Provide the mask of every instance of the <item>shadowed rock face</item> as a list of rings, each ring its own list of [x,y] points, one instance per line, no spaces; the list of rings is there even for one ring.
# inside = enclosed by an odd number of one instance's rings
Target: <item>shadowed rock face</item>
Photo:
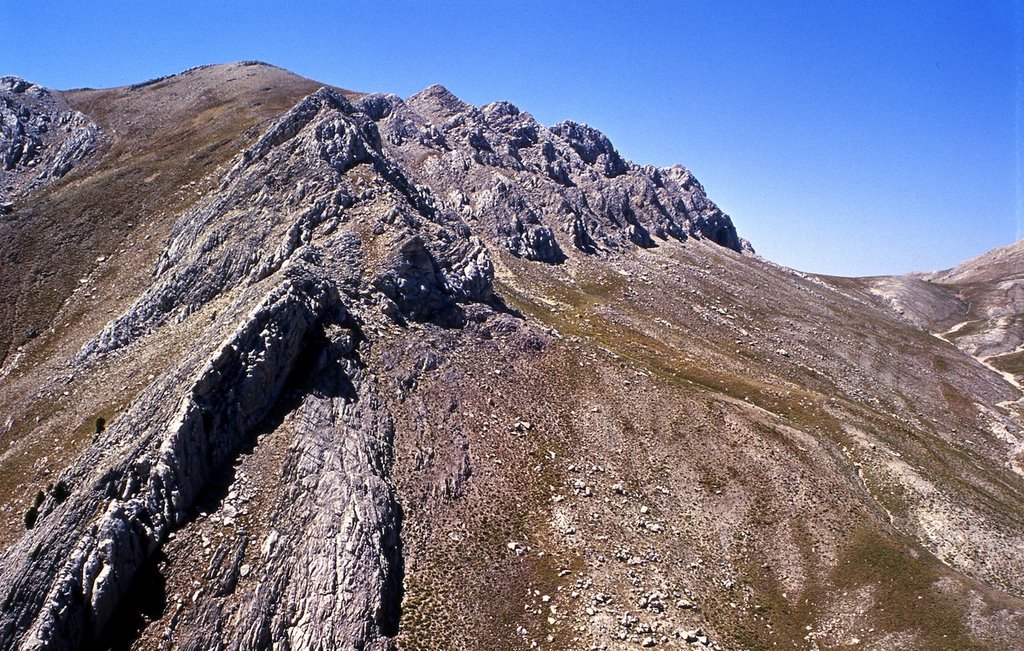
[[[45,582],[12,559],[1,581],[21,594],[16,611],[3,617],[3,636],[31,647],[80,646],[101,639],[114,611],[146,559],[184,522],[213,475],[236,458],[283,399],[294,428],[291,457],[284,469],[292,483],[287,500],[278,507],[266,557],[290,559],[266,572],[262,586],[232,616],[252,622],[235,630],[237,648],[264,648],[285,643],[298,648],[383,648],[396,630],[401,591],[400,520],[388,477],[393,427],[358,359],[361,312],[373,304],[389,319],[452,322],[460,303],[492,301],[490,262],[483,246],[456,217],[436,209],[380,151],[375,125],[339,94],[325,89],[312,94],[281,118],[230,168],[218,190],[181,218],[158,264],[153,284],[130,309],[84,346],[76,363],[82,366],[129,346],[174,318],[181,321],[222,299],[238,328],[211,354],[186,354],[172,373],[136,401],[136,408],[156,415],[127,417],[104,433],[96,454],[77,467],[106,467],[102,477],[72,496],[66,509],[102,509],[98,520],[58,520],[45,511],[31,539],[42,540],[54,574]],[[388,228],[374,229],[374,260],[344,224],[357,197],[385,220]],[[183,631],[181,639],[204,646],[227,637],[223,631],[200,628]],[[221,607],[215,599],[184,620],[216,621]],[[236,581],[240,567],[210,568],[223,587]],[[182,375],[195,378],[172,412],[162,400],[182,392]],[[135,439],[131,454],[104,454],[126,438]],[[345,175],[359,165],[370,182],[363,187]],[[23,559],[34,567],[39,553]]]
[[[458,300],[490,300],[491,267],[483,245],[456,216],[433,207],[429,194],[413,186],[393,163],[381,154],[377,127],[341,95],[325,89],[306,98],[271,127],[229,170],[217,191],[203,200],[178,222],[156,268],[156,282],[128,312],[112,322],[83,352],[84,357],[123,347],[175,315],[182,320],[237,284],[256,284],[280,272],[290,262],[319,265],[347,256],[334,283],[356,290],[362,252],[345,245],[353,235],[341,227],[348,219],[348,209],[357,201],[374,201],[387,208],[376,228],[380,252],[388,251],[374,268],[372,297],[412,319],[423,320],[444,316]],[[366,188],[346,177],[346,173],[360,165],[378,187]],[[323,243],[312,241],[318,229],[331,237]],[[420,232],[430,227],[428,238]]]
[[[326,284],[298,275],[275,288],[199,371],[176,405],[163,401],[182,392],[182,376],[174,377],[174,388],[156,386],[136,403],[136,411],[122,422],[135,432],[113,426],[79,470],[67,479],[80,487],[66,507],[73,517],[50,517],[51,503],[44,503],[43,518],[33,533],[36,547],[28,568],[13,561],[4,565],[3,583],[18,586],[18,598],[2,619],[5,640],[21,639],[25,648],[83,647],[102,637],[106,627],[140,568],[172,531],[182,526],[214,473],[237,456],[281,399],[285,382],[301,371],[316,374],[329,358],[333,377],[308,384],[309,395],[286,399],[301,400],[293,415],[300,420],[292,478],[297,484],[282,514],[293,520],[291,528],[283,520],[274,546],[266,555],[290,554],[311,560],[322,557],[322,538],[331,538],[329,559],[344,566],[338,570],[360,584],[359,598],[336,604],[318,600],[316,616],[307,627],[284,634],[281,630],[257,626],[238,629],[240,648],[266,647],[287,640],[298,646],[310,646],[313,640],[357,641],[372,646],[375,630],[366,623],[393,621],[401,575],[397,552],[398,520],[393,497],[386,481],[391,424],[373,408],[372,390],[365,386],[354,354],[356,334],[337,294]],[[266,577],[276,588],[248,599],[249,618],[260,623],[281,608],[310,609],[307,598],[320,582],[303,575],[303,568],[281,566]],[[238,566],[210,568],[223,588],[237,581]],[[189,636],[209,643],[224,636],[212,630],[193,630]],[[33,575],[40,562],[55,571],[49,581]],[[337,505],[352,503],[354,520],[346,523]],[[355,548],[339,556],[334,546],[340,538]],[[98,517],[82,521],[80,508],[97,509]],[[297,368],[302,357],[312,357],[313,367]],[[133,438],[130,455],[123,456],[125,438]],[[106,468],[100,476],[89,477],[89,468]],[[318,535],[299,540],[301,532],[314,532]],[[335,451],[339,433],[346,445]],[[23,637],[17,630],[31,621]]]
[[[112,148],[146,184],[170,173],[118,136],[161,106],[178,117],[184,142],[217,141],[199,156],[204,176],[156,192],[151,201],[178,207],[163,214],[139,207],[138,229],[101,251],[84,239],[80,255],[96,260],[51,311],[51,321],[0,365],[0,456],[0,646],[7,648],[363,649],[708,647],[724,649],[860,645],[870,648],[1013,648],[1023,642],[1024,504],[1019,389],[972,357],[894,316],[861,280],[817,279],[759,260],[687,169],[640,167],[622,158],[602,133],[571,121],[547,128],[505,101],[474,108],[437,85],[407,99],[321,88],[262,63],[206,67],[124,89],[59,94],[9,82],[4,97],[30,94],[52,108],[73,100],[94,109]],[[113,200],[125,170],[77,175],[74,187],[60,184],[56,162],[43,158],[29,168],[54,202],[75,191]],[[31,271],[0,276],[0,290],[26,302]],[[956,318],[955,305],[920,299],[919,322]],[[151,142],[159,156],[183,156],[170,130]],[[33,137],[27,127],[0,140],[4,152]],[[26,218],[7,223],[10,243],[35,226]],[[24,202],[43,196],[26,180]],[[260,111],[293,95],[285,111]],[[225,114],[258,111],[237,124]],[[105,171],[109,154],[88,152]]]

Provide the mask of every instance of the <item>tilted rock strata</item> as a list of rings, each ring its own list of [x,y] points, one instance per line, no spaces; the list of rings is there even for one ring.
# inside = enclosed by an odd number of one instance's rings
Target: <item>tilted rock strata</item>
[[[389,425],[353,355],[360,337],[355,325],[369,309],[377,318],[458,321],[458,302],[492,300],[489,261],[484,248],[455,217],[436,210],[376,149],[374,126],[337,94],[321,90],[281,118],[227,175],[221,192],[180,220],[151,290],[83,350],[80,364],[128,346],[176,315],[180,321],[225,293],[233,296],[229,313],[240,316],[261,295],[260,304],[206,365],[187,396],[165,432],[148,434],[149,446],[126,455],[98,481],[75,492],[63,505],[49,505],[25,545],[45,539],[53,573],[46,580],[13,560],[30,558],[17,547],[8,551],[2,583],[19,595],[17,612],[2,618],[4,639],[21,639],[26,648],[83,644],[99,635],[139,567],[181,522],[214,471],[232,460],[275,404],[286,379],[310,388],[292,416],[298,421],[294,467],[295,489],[279,521],[282,554],[295,555],[249,604],[253,622],[276,621],[255,632],[257,646],[285,640],[304,648],[326,648],[361,638],[369,649],[394,630],[400,578],[395,551],[398,534],[387,477]],[[321,579],[306,574],[328,562],[346,582],[350,596],[342,601],[312,599],[309,594]],[[367,232],[368,246],[340,225],[348,219],[345,209],[358,202],[368,205],[384,227]],[[126,415],[104,437],[116,441],[160,424],[161,418]],[[153,391],[172,397],[181,377],[167,373]],[[296,627],[291,620],[297,610],[311,609],[308,627]],[[108,464],[89,457],[71,475]],[[344,174],[359,164],[367,178],[347,179]],[[291,377],[300,357],[308,377]],[[94,510],[104,513],[95,522],[81,514]],[[352,552],[337,553],[341,538]],[[315,531],[334,541],[325,547]],[[148,403],[145,397],[135,403],[141,412]],[[308,500],[309,509],[291,508]]]
[[[338,571],[358,587],[345,602],[332,605],[307,598],[317,583],[301,576],[303,565],[277,565],[285,575],[267,584],[277,590],[252,596],[250,618],[257,623],[316,605],[329,611],[311,619],[308,627],[238,627],[240,649],[306,639],[308,647],[360,639],[370,648],[382,629],[393,630],[398,565],[396,508],[387,481],[389,423],[373,406],[373,389],[365,383],[354,352],[360,336],[332,286],[299,272],[275,288],[203,368],[172,415],[162,402],[175,394],[185,368],[154,385],[133,412],[104,434],[105,443],[66,476],[67,483],[78,488],[64,504],[46,503],[39,523],[22,545],[42,545],[35,555],[19,555],[17,547],[8,552],[1,581],[20,595],[0,619],[4,640],[22,639],[22,648],[76,648],[98,638],[140,567],[172,531],[184,523],[209,477],[238,454],[273,407],[298,363],[314,364],[303,372],[332,372],[312,387],[296,413],[302,424],[296,444],[295,490],[287,499],[293,505],[310,501],[309,508],[285,511],[289,519],[279,522],[281,542],[275,553],[292,553],[314,565],[326,561],[350,568]],[[349,539],[352,551],[338,555],[334,542],[325,551],[310,532]],[[37,575],[40,557],[53,574],[47,580]],[[334,511],[344,505],[356,511],[352,520]],[[123,446],[134,436],[137,442],[128,456]],[[92,511],[102,514],[95,520],[82,516]]]
[[[231,462],[272,408],[301,356],[316,358],[305,372],[330,372],[327,388],[313,384],[291,416],[297,422],[294,505],[311,499],[308,508],[279,510],[281,543],[296,560],[266,579],[239,618],[263,623],[240,648],[282,641],[313,649],[329,640],[362,640],[371,646],[396,627],[398,527],[387,477],[389,422],[353,358],[357,331],[344,330],[366,318],[460,323],[458,303],[493,304],[493,270],[486,248],[457,211],[435,195],[468,192],[485,207],[495,230],[487,232],[514,255],[554,263],[565,257],[541,205],[534,208],[516,184],[476,190],[449,170],[430,172],[431,187],[407,178],[403,157],[420,154],[399,149],[394,123],[382,122],[391,146],[384,146],[376,121],[397,113],[425,123],[399,100],[370,95],[356,105],[326,88],[301,101],[237,159],[218,189],[181,217],[158,264],[152,288],[81,350],[79,365],[131,346],[173,319],[180,323],[222,296],[234,296],[230,313],[240,314],[259,293],[248,290],[277,282],[232,338],[208,361],[162,434],[158,406],[140,399],[135,410],[148,415],[122,418],[103,438],[116,441],[148,427],[147,445],[117,462],[89,457],[67,479],[78,488],[64,504],[46,504],[38,525],[22,544],[44,539],[52,573],[45,581],[17,562],[20,547],[9,550],[3,583],[22,596],[17,611],[2,618],[5,639],[20,639],[26,648],[83,644],[99,637],[142,564],[184,520],[215,470]],[[519,127],[501,122],[521,115],[512,108],[464,109],[479,131],[467,146],[481,148],[479,137],[498,143],[521,131],[519,148],[504,142],[508,155],[487,160],[532,175],[529,165],[546,165],[553,178],[544,201],[559,202],[568,220],[553,221],[581,253],[630,245],[651,246],[650,235],[680,239],[703,234],[738,249],[734,229],[684,169],[642,170],[624,162],[599,133],[576,124],[542,131],[527,115]],[[349,586],[344,603],[308,598],[320,578],[302,575],[326,561]],[[338,557],[302,530],[347,537],[355,552]],[[429,117],[438,120],[452,96],[431,88],[409,102],[426,110],[433,99],[442,102]],[[306,619],[330,630],[295,627],[279,617],[296,609],[314,609]],[[636,213],[630,201],[639,184],[654,212]],[[151,391],[169,397],[180,377],[168,373]],[[107,467],[102,479],[84,487],[79,477],[90,467]],[[375,217],[373,224],[347,224],[359,207]],[[499,221],[516,215],[527,220],[528,228]],[[310,351],[312,331],[340,336],[317,335],[321,349]],[[448,125],[447,138],[461,137],[460,126]],[[92,510],[102,513],[95,522],[81,516]],[[304,468],[310,457],[320,459],[316,468]],[[337,508],[354,508],[353,520]],[[56,527],[76,535],[53,536]],[[179,373],[198,362],[185,359]],[[341,454],[328,452],[344,440]],[[564,173],[551,172],[556,158]],[[304,491],[310,477],[322,476]]]
[[[231,286],[256,283],[278,271],[293,255],[314,263],[346,255],[350,246],[311,245],[315,231],[345,239],[349,230],[339,228],[348,220],[347,211],[357,202],[372,202],[382,210],[372,235],[379,275],[372,279],[372,297],[415,319],[428,320],[460,300],[490,300],[490,263],[483,245],[455,215],[433,206],[429,193],[410,184],[400,169],[380,153],[376,126],[339,94],[325,89],[313,94],[276,122],[255,145],[243,153],[217,191],[180,219],[156,269],[157,280],[129,312],[112,322],[82,353],[87,356],[120,348],[163,323],[173,313],[181,320]],[[344,176],[355,167],[379,183],[367,184],[359,175]],[[354,288],[355,278],[342,274],[334,282]]]

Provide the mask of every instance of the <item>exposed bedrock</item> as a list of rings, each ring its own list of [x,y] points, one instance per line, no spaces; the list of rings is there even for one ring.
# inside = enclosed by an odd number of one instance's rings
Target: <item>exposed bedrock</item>
[[[71,109],[58,94],[18,77],[0,77],[0,204],[6,205],[8,199],[63,176],[95,151],[101,135],[99,127],[82,114]]]
[[[390,438],[388,417],[375,407],[372,388],[364,381],[356,350],[359,332],[333,286],[301,276],[278,285],[198,373],[166,427],[162,427],[157,404],[142,404],[105,435],[114,442],[141,434],[135,429],[150,427],[137,454],[126,458],[94,457],[67,478],[75,489],[64,504],[47,504],[37,527],[6,555],[2,578],[9,590],[0,619],[0,636],[25,648],[77,648],[100,636],[140,567],[173,530],[188,521],[193,504],[209,480],[238,454],[279,402],[287,382],[299,371],[319,379],[299,385],[309,393],[289,396],[298,426],[290,469],[294,483],[282,506],[280,552],[304,562],[273,564],[279,574],[260,586],[280,590],[254,595],[249,603],[254,620],[291,622],[292,608],[308,608],[336,619],[329,631],[297,628],[290,624],[251,633],[271,642],[289,638],[295,648],[330,648],[330,640],[364,640],[368,645],[395,628],[395,606],[401,570],[398,549],[398,515],[387,479]],[[323,604],[313,598],[325,564],[338,566],[334,576],[346,577],[348,598]],[[92,464],[107,469],[90,484],[86,482]],[[156,387],[149,399],[157,402],[165,392]]]
[[[265,539],[240,536],[221,542],[190,602],[176,604],[166,635],[182,648],[386,649],[397,632],[403,577],[401,517],[390,478],[394,425],[373,372],[362,360],[381,330],[427,324],[453,329],[495,311],[507,311],[493,289],[495,248],[534,262],[560,264],[573,255],[610,254],[625,248],[658,246],[658,240],[704,238],[738,251],[742,246],[730,222],[685,169],[639,167],[622,159],[601,133],[571,122],[548,129],[506,102],[476,109],[436,86],[406,101],[374,94],[353,103],[337,92],[321,88],[283,115],[226,167],[218,185],[178,217],[145,292],[82,347],[70,366],[81,375],[154,346],[168,346],[173,360],[61,478],[69,494],[45,498],[36,525],[5,553],[0,568],[0,646],[33,649],[81,648],[103,639],[126,608],[126,597],[175,534],[196,521],[196,506],[263,434],[284,432],[287,440],[276,502],[268,509]],[[241,582],[243,559],[259,580]]]

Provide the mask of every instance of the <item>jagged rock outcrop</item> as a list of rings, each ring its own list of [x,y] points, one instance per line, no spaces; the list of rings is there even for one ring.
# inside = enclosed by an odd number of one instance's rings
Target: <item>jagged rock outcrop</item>
[[[186,323],[212,304],[225,304],[228,315],[247,314],[241,327],[200,365],[201,346],[160,379],[103,438],[116,457],[98,452],[79,462],[64,481],[76,488],[62,504],[47,503],[33,532],[9,554],[0,583],[18,596],[15,609],[0,614],[1,637],[29,649],[79,646],[102,638],[113,613],[147,559],[185,522],[211,476],[234,460],[278,403],[287,379],[304,390],[286,417],[295,421],[291,490],[276,512],[274,554],[288,554],[296,563],[270,566],[263,581],[234,607],[238,648],[262,648],[286,641],[295,648],[332,648],[332,641],[377,649],[395,632],[401,581],[399,522],[389,483],[389,418],[355,357],[361,321],[461,323],[459,304],[479,303],[501,309],[492,292],[493,269],[486,246],[465,220],[481,220],[490,226],[483,232],[516,256],[556,264],[566,258],[556,227],[584,254],[628,245],[655,246],[651,237],[707,237],[727,247],[740,247],[730,224],[682,167],[659,171],[626,164],[600,132],[570,122],[548,130],[506,103],[474,110],[435,86],[405,102],[389,96],[366,96],[354,105],[339,93],[323,88],[296,105],[238,157],[217,188],[179,219],[155,269],[154,283],[131,307],[82,348],[77,364],[83,365],[137,344],[168,322]],[[224,633],[209,627],[185,627],[185,622],[215,621],[224,614],[220,594],[182,612],[179,643],[205,646]],[[316,598],[325,562],[346,586],[344,599]],[[51,168],[55,178],[92,147],[96,132],[87,127],[72,142],[86,142]],[[408,166],[408,158],[434,156],[437,162],[424,170]],[[37,145],[23,145],[19,164],[30,165]],[[26,567],[20,547],[43,544]],[[180,399],[175,389],[189,374],[197,379]],[[354,551],[336,554],[338,536]],[[226,550],[221,558],[240,558],[244,551]],[[78,124],[84,119],[68,113],[63,124]],[[51,570],[38,575],[40,553]],[[173,416],[165,412],[167,401],[179,403]],[[98,478],[88,479],[90,467],[104,469]],[[331,578],[327,595],[343,589]],[[519,173],[507,180],[494,170]],[[455,206],[442,197],[462,196]],[[528,179],[545,174],[540,186]],[[131,432],[131,453],[123,453]]]
[[[375,125],[338,93],[324,89],[310,96],[270,127],[265,135],[239,157],[217,192],[182,217],[157,267],[153,287],[81,351],[79,365],[131,346],[175,316],[182,323],[212,303],[227,303],[220,323],[243,323],[201,366],[201,345],[136,401],[136,408],[104,434],[105,450],[81,461],[65,480],[76,488],[64,504],[48,504],[25,546],[43,542],[49,573],[38,576],[38,562],[12,548],[0,582],[19,595],[14,611],[0,614],[0,636],[30,649],[78,646],[101,638],[111,616],[142,565],[187,517],[210,477],[234,459],[277,405],[286,380],[292,388],[286,417],[295,421],[288,497],[276,508],[274,553],[292,560],[271,566],[255,593],[240,601],[232,617],[252,624],[236,628],[235,648],[264,648],[287,642],[292,648],[384,648],[396,629],[401,586],[400,525],[388,478],[391,424],[358,360],[362,321],[459,323],[459,303],[493,301],[491,265],[485,247],[456,216],[432,205],[429,194],[413,186],[381,151]],[[219,617],[221,606],[215,594],[181,619]],[[203,645],[224,636],[214,629],[183,630],[181,641]],[[197,374],[173,415],[163,406],[179,392],[183,378]],[[89,480],[89,468],[104,468],[99,478]],[[90,510],[103,514],[96,520],[81,516]]]
[[[294,648],[335,648],[337,644],[359,642],[367,648],[379,648],[379,637],[394,632],[401,577],[396,506],[387,480],[390,428],[386,415],[375,408],[372,386],[366,382],[356,355],[360,334],[331,285],[295,270],[292,279],[275,288],[201,369],[172,415],[167,409],[188,369],[188,361],[140,400],[134,413],[106,433],[102,445],[63,480],[74,489],[65,504],[47,503],[29,542],[38,549],[28,565],[5,562],[1,582],[19,587],[0,619],[2,638],[26,648],[78,648],[98,640],[138,570],[173,530],[185,523],[210,477],[249,443],[255,429],[275,407],[287,380],[309,373],[298,385],[309,393],[286,398],[301,401],[293,416],[299,422],[290,469],[294,487],[280,504],[275,541],[264,555],[287,555],[308,560],[309,565],[271,564],[262,590],[243,601],[247,609],[234,615],[253,623],[238,628],[231,648],[266,648],[286,642]],[[346,600],[316,599],[326,562],[350,583]],[[184,640],[203,645],[229,641],[216,629],[185,629]],[[40,562],[54,573],[46,580],[38,575]],[[300,626],[292,622],[296,612],[310,611]],[[89,511],[101,513],[95,521],[81,516]],[[352,548],[339,555],[336,544]],[[127,428],[147,428],[131,435]]]
[[[340,226],[351,219],[351,208],[358,202],[387,204],[373,226],[374,250],[374,299],[392,306],[410,318],[425,320],[441,315],[458,300],[490,300],[490,265],[484,248],[455,215],[432,206],[429,193],[413,186],[399,169],[381,153],[377,126],[338,93],[324,89],[305,99],[270,128],[252,147],[245,151],[225,177],[218,190],[180,219],[156,268],[156,282],[129,312],[112,322],[82,353],[87,356],[120,348],[164,322],[172,313],[182,320],[232,286],[256,283],[274,274],[293,256],[311,260],[338,256],[349,248],[334,242],[313,246],[316,231],[344,239],[352,234]],[[366,184],[358,177],[346,178],[346,173],[361,164],[376,183]],[[341,274],[335,282],[354,286],[356,276]],[[432,227],[426,238],[418,233]]]
[[[624,160],[602,133],[585,125],[566,122],[547,128],[508,102],[498,102],[477,108],[464,103],[441,86],[433,86],[403,101],[391,95],[368,95],[359,102],[379,124],[384,149],[413,174],[416,183],[431,187],[438,202],[463,216],[475,228],[517,257],[551,263],[563,262],[566,246],[590,254],[633,246],[651,247],[667,239],[705,238],[737,252],[744,247],[729,218],[709,200],[692,174],[682,166],[660,169],[635,165]]]
[[[12,198],[48,182],[62,177],[92,153],[99,144],[100,129],[84,115],[69,108],[64,100],[47,89],[16,77],[0,77],[0,210]]]

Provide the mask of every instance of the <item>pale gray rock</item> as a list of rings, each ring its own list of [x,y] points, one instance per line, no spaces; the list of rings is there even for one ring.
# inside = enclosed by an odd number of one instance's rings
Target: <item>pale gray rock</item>
[[[153,287],[82,350],[78,364],[132,345],[173,316],[183,322],[213,300],[229,301],[223,322],[244,324],[203,361],[201,344],[171,372],[155,381],[133,409],[103,434],[109,444],[98,446],[69,473],[68,482],[76,489],[64,505],[45,504],[39,523],[21,543],[7,553],[0,581],[15,610],[0,613],[0,639],[27,648],[74,648],[98,639],[143,563],[183,524],[210,477],[234,459],[281,398],[288,400],[296,434],[287,484],[294,487],[278,507],[276,552],[286,558],[232,614],[251,624],[237,627],[234,648],[266,648],[286,643],[290,648],[385,648],[396,630],[401,588],[399,523],[387,474],[390,461],[391,424],[358,360],[359,323],[366,320],[431,320],[458,324],[461,303],[492,301],[491,267],[485,246],[455,216],[433,207],[429,195],[416,188],[380,153],[375,125],[337,94],[325,90],[308,97],[238,159],[219,190],[181,218],[159,263]],[[230,595],[238,580],[241,551],[229,549],[209,572],[214,594]],[[372,254],[343,224],[359,209],[383,217]],[[199,596],[181,622],[217,619],[220,603]],[[180,639],[204,648],[217,627],[184,627]],[[359,189],[346,172],[361,164],[373,179]],[[346,577],[343,594],[320,583],[334,575]],[[304,392],[297,396],[280,396],[286,380]],[[26,550],[43,545],[35,556]]]
[[[0,77],[0,202],[62,177],[94,152],[98,145],[101,135],[99,127],[82,114],[71,109],[59,94],[16,77]]]
[[[306,98],[269,128],[257,143],[243,153],[221,183],[219,192],[213,193],[180,219],[155,271],[156,281],[127,313],[110,323],[101,334],[83,349],[83,358],[121,348],[165,322],[175,312],[183,319],[236,284],[255,284],[277,272],[286,261],[296,256],[313,261],[328,258],[343,259],[348,271],[336,280],[351,292],[357,291],[360,252],[350,246],[352,235],[340,229],[354,203],[369,204],[375,199],[396,204],[383,214],[380,235],[391,252],[366,291],[398,307],[398,312],[417,321],[440,317],[459,300],[490,301],[492,269],[484,246],[455,215],[434,206],[430,194],[412,185],[399,168],[382,154],[376,125],[338,93],[324,89]],[[373,187],[360,189],[344,174],[357,165],[365,165],[377,181]],[[315,231],[337,235],[325,249],[312,244]],[[415,232],[429,225],[435,229],[427,239]]]
[[[652,247],[668,239],[704,238],[732,250],[753,252],[737,235],[730,219],[707,198],[703,188],[688,170],[679,166],[662,169],[638,166],[623,159],[603,134],[589,126],[567,122],[548,128],[506,101],[477,108],[463,102],[442,87],[434,86],[403,101],[393,96],[371,95],[361,98],[360,105],[378,122],[384,150],[407,170],[416,183],[431,186],[437,204],[461,215],[480,233],[517,257],[555,264],[564,261],[567,247],[592,255],[632,246]]]

